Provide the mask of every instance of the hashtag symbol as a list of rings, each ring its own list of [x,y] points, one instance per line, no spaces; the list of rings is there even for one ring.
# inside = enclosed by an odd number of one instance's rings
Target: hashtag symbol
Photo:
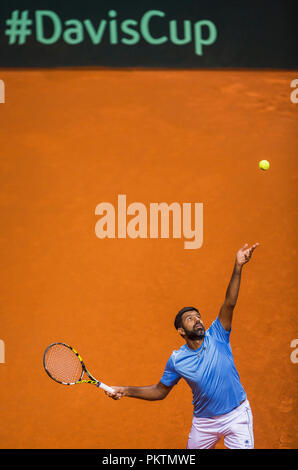
[[[11,18],[6,20],[6,25],[8,26],[5,31],[5,34],[9,36],[9,44],[15,44],[18,37],[18,44],[20,45],[26,43],[26,36],[31,35],[32,33],[31,28],[28,27],[32,25],[32,20],[28,18],[28,10],[22,11],[20,16],[19,13],[19,9],[12,12]]]

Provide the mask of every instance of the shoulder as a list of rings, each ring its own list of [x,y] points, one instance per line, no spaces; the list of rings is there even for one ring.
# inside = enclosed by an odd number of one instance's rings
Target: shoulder
[[[206,335],[212,338],[222,342],[228,343],[231,331],[226,331],[222,325],[219,319],[219,317],[217,317],[213,322],[206,332]]]
[[[182,345],[178,350],[173,350],[173,351],[169,359],[170,361],[171,359],[172,364],[175,365],[176,361],[180,359],[185,356],[186,350],[187,352],[186,345]]]

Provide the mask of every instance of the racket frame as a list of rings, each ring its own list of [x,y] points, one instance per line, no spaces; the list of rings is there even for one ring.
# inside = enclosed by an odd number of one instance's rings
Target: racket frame
[[[58,383],[65,385],[74,385],[83,383],[87,383],[95,385],[103,389],[112,393],[114,392],[114,390],[93,377],[86,367],[79,353],[71,346],[65,343],[61,342],[54,342],[49,345],[46,349],[44,353],[43,360],[43,365],[46,372],[50,378]],[[49,349],[55,345],[62,345],[66,347],[72,351],[78,358],[81,364],[82,368],[82,372],[79,380],[75,382],[71,382],[69,383],[60,381],[53,377],[47,369],[46,364],[46,356]],[[82,380],[85,372],[90,379],[91,380]]]

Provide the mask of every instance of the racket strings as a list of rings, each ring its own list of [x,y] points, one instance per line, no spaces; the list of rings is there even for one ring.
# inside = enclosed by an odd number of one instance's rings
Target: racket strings
[[[62,344],[56,344],[51,346],[47,352],[45,359],[45,365],[48,372],[52,377],[60,382],[67,383],[74,383],[81,379],[83,369],[80,361],[76,354],[68,347]]]

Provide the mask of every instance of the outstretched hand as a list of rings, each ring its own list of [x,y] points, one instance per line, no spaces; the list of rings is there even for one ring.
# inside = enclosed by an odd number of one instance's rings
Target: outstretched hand
[[[259,244],[260,243],[256,243],[250,247],[249,248],[247,243],[237,252],[236,259],[237,263],[241,266],[248,262],[250,259],[254,250]]]

